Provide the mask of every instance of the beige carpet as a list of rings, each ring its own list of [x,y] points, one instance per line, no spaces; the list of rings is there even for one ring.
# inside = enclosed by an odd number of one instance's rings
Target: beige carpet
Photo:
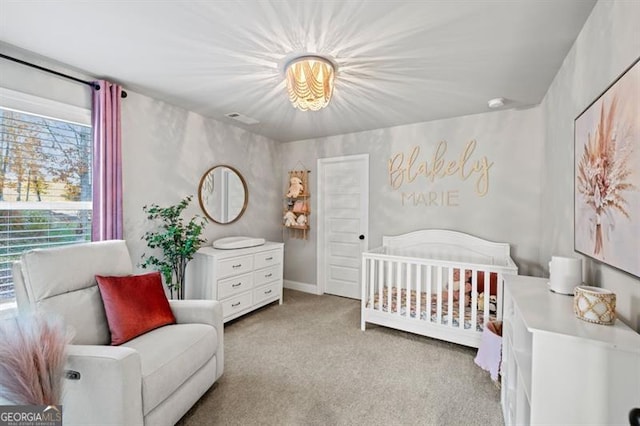
[[[225,328],[225,370],[223,376],[179,422],[180,426],[214,425],[503,425],[498,391],[486,372],[474,365],[475,349],[469,348],[372,325],[363,333],[360,329],[360,301],[326,295],[318,296],[285,289],[284,305],[273,304],[227,324]]]

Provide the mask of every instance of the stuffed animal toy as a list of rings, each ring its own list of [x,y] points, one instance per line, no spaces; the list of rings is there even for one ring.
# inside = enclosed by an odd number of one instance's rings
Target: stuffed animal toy
[[[496,312],[497,310],[497,296],[493,295],[489,295],[489,311],[492,312]],[[477,303],[477,307],[478,311],[484,311],[484,300],[485,296],[484,292],[483,292],[478,295]]]
[[[299,196],[304,191],[304,187],[300,178],[294,176],[290,178],[290,186],[286,195],[286,197],[294,198]]]
[[[490,295],[490,299],[489,304],[490,312],[497,312],[497,296],[495,295]]]
[[[471,306],[472,301],[471,294],[472,286],[471,282],[472,274],[471,270],[464,270],[464,294],[465,306]],[[460,269],[455,268],[453,271],[453,280],[454,300],[459,300],[460,297],[459,292],[460,285],[461,273]],[[449,283],[447,283],[446,292],[448,296]],[[443,300],[447,300],[445,297]]]
[[[294,213],[307,213],[308,211],[308,206],[306,202],[302,200],[297,200],[293,205],[292,209]]]
[[[296,222],[299,225],[304,225],[307,223],[307,219],[306,215],[302,214],[301,214],[297,217]]]
[[[460,291],[460,281],[455,281],[452,283],[453,291],[453,300],[455,301],[459,300],[460,296],[459,289]],[[471,292],[471,284],[465,282],[464,286],[465,300],[467,304],[469,304]],[[450,283],[446,283],[445,290],[442,291],[442,301],[448,301]],[[437,294],[432,294],[432,300],[437,300]],[[455,274],[454,277],[455,280]]]
[[[296,224],[296,218],[295,214],[291,211],[287,211],[284,215],[283,219],[284,223],[285,226],[288,227],[292,226]]]

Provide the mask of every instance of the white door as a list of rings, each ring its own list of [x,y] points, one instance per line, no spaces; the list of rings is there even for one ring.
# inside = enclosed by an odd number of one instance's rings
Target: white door
[[[369,158],[368,154],[318,159],[318,284],[320,292],[358,299],[361,298],[360,272],[361,264],[361,253],[368,249],[368,205],[369,183]]]

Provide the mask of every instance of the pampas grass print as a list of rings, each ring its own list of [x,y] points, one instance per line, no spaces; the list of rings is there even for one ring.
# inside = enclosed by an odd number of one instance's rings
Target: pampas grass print
[[[66,357],[65,347],[68,341],[63,324],[60,320],[40,315],[26,315],[0,321],[0,396],[18,405],[56,405],[60,403],[62,391],[62,379]]]
[[[625,127],[616,123],[617,111],[617,99],[614,95],[607,111],[604,102],[600,111],[599,121],[593,135],[589,134],[578,165],[577,189],[582,195],[584,202],[592,209],[596,226],[594,254],[599,254],[603,247],[601,216],[605,215],[611,216],[613,209],[619,212],[626,218],[630,218],[627,208],[628,204],[624,196],[624,192],[635,189],[629,179],[632,172],[629,163],[632,150],[627,141],[622,136]]]

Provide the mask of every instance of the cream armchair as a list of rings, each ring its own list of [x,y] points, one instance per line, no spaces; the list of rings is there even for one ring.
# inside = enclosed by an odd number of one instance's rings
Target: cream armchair
[[[223,331],[222,308],[220,302],[205,300],[169,301],[178,324],[161,327],[118,346],[110,346],[109,329],[95,275],[122,276],[132,274],[132,263],[125,241],[115,240],[74,245],[51,249],[34,250],[23,254],[20,261],[13,265],[13,274],[19,311],[33,310],[61,315],[74,337],[68,348],[67,368],[71,373],[65,381],[62,399],[64,424],[101,425],[174,425],[223,373]]]

